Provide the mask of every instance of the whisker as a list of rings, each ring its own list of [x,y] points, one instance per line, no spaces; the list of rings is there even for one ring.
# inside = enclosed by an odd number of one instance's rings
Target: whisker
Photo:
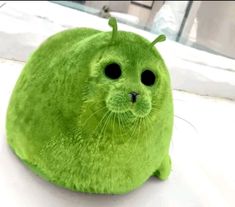
[[[99,137],[97,141],[97,143],[95,147],[96,150],[94,151],[97,152],[98,147],[102,141],[103,138],[103,142],[105,138],[105,133],[107,126],[109,122],[109,120],[112,114],[109,110],[108,112],[109,112],[105,121],[102,128],[99,133]],[[102,139],[101,138],[102,136]]]
[[[174,115],[175,117],[185,122],[189,125],[198,133],[198,132],[195,126],[188,121],[183,118],[178,116],[179,115]]]
[[[133,157],[134,151],[135,151],[137,147],[138,139],[140,131],[140,127],[141,119],[139,118],[136,123],[135,131],[138,127],[138,136],[135,137],[134,146],[132,148],[131,152],[129,156],[129,160],[128,158],[127,163],[131,160],[132,157],[133,159],[132,155]]]
[[[112,136],[116,135],[114,134],[115,126],[116,115],[114,112],[112,122],[113,122],[112,129],[111,140],[112,138],[112,146],[114,146],[115,142],[115,138]],[[114,151],[114,148],[113,149]]]
[[[84,127],[85,125],[89,119],[100,111],[106,108],[106,106],[105,106],[101,108],[92,113],[85,121],[83,125]]]
[[[143,136],[144,144],[144,145],[146,153],[148,153],[148,149],[149,143],[148,144],[149,138],[150,137],[146,137],[150,135],[148,134],[146,134],[144,138]],[[142,122],[144,126],[144,130],[145,129],[147,128],[149,124],[148,124],[146,119],[144,118],[146,117],[142,118],[143,121]]]
[[[126,128],[123,115],[118,116],[120,117],[121,125],[121,136],[124,136],[126,133],[125,134]]]
[[[96,134],[95,133],[99,126],[103,121],[103,119],[104,121],[107,115],[108,115],[109,111],[107,111],[102,117],[100,121],[98,123],[96,127],[92,133],[91,134],[91,138],[92,140],[92,136]],[[87,142],[85,146],[84,145],[83,149],[81,153],[83,153],[87,148],[90,143],[88,139]]]
[[[151,118],[149,116],[145,116],[147,117],[144,117],[145,122],[147,122],[148,126],[152,127],[151,128],[151,129],[155,129],[153,128],[153,124]]]
[[[126,128],[123,118],[123,116],[119,116],[120,122],[120,128],[121,130],[120,137],[122,137],[122,142],[126,141],[125,140],[125,137],[123,136],[127,133],[124,132],[126,132]]]

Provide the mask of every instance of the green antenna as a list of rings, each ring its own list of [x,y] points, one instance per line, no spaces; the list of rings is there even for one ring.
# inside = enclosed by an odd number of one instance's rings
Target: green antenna
[[[150,47],[153,47],[156,43],[165,41],[166,40],[166,36],[162,34],[163,35],[159,35],[150,45]]]
[[[113,28],[111,42],[112,42],[116,39],[117,33],[117,22],[115,18],[113,17],[112,16],[109,20],[108,24]]]

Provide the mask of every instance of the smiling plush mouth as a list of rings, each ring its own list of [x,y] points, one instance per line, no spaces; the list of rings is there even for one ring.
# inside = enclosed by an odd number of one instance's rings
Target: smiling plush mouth
[[[150,112],[145,113],[147,112],[141,112],[141,111],[139,112],[137,111],[134,104],[130,104],[130,106],[125,108],[119,108],[121,107],[115,108],[111,108],[107,107],[110,112],[124,117],[127,119],[136,120],[134,119],[142,118],[146,117],[149,113]]]

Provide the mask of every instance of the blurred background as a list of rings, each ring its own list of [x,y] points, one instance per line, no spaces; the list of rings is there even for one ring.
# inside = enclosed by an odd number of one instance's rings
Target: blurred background
[[[170,39],[192,47],[204,50],[216,54],[231,58],[235,58],[235,8],[234,2],[228,1],[219,2],[203,1],[121,1],[63,1],[59,2],[53,1],[56,3],[90,13],[105,18],[112,16],[116,17],[119,21],[153,33],[164,33]]]

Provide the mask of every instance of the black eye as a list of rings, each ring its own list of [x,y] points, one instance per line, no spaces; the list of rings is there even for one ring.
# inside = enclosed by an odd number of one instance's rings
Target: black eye
[[[146,70],[142,72],[141,77],[141,81],[144,85],[149,86],[153,85],[155,83],[155,79],[156,79],[155,75],[152,71],[148,70]]]
[[[121,75],[121,70],[120,66],[116,63],[112,63],[110,64],[109,64],[105,67],[104,72],[107,77],[111,79],[118,79]]]

